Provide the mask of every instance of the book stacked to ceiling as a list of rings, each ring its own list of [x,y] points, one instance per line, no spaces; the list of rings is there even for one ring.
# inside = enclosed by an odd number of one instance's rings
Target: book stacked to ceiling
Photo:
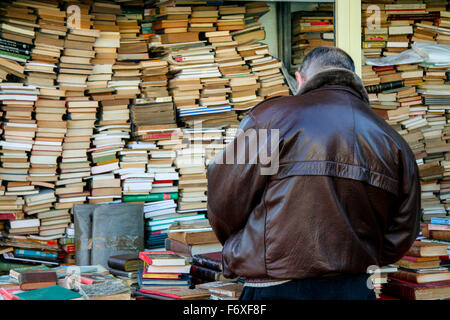
[[[55,81],[57,75],[54,69],[58,64],[61,52],[64,48],[64,39],[67,29],[65,22],[65,12],[60,10],[56,2],[50,2],[43,5],[38,2],[29,2],[27,5],[36,9],[39,27],[34,42],[35,46],[32,51],[32,60],[27,63],[25,69],[28,73],[27,82],[39,88],[40,92],[39,98],[35,105],[35,117],[37,121],[37,131],[30,159],[31,165],[28,180],[32,184],[40,187],[42,195],[30,196],[40,200],[39,204],[35,202],[34,213],[43,213],[53,207],[52,201],[56,201],[55,195],[55,184],[58,179],[57,173],[58,167],[57,162],[62,154],[64,137],[66,130],[66,124],[63,120],[66,110],[64,100],[59,100],[65,96],[65,91],[56,86]],[[62,235],[61,228],[51,224],[45,226],[41,224],[42,235]],[[68,227],[65,223],[62,228]]]
[[[117,51],[120,46],[120,32],[116,22],[117,16],[120,12],[120,6],[113,4],[96,2],[92,4],[91,11],[93,18],[93,29],[100,30],[100,34],[93,44],[96,54],[95,58],[91,62],[93,66],[93,72],[89,77],[88,92],[95,101],[99,101],[100,108],[98,109],[97,120],[92,142],[92,146],[89,150],[93,164],[90,185],[89,203],[110,203],[121,199],[122,191],[119,178],[115,177],[114,172],[120,168],[118,154],[123,148],[125,144],[125,140],[129,138],[130,126],[129,122],[128,99],[119,99],[116,94],[116,88],[108,86],[113,80],[113,66],[116,62],[118,55]]]
[[[89,96],[85,94],[88,78],[91,74],[93,69],[92,60],[96,55],[93,46],[96,40],[100,35],[100,30],[90,29],[93,24],[90,13],[90,5],[80,4],[80,26],[68,24],[69,30],[66,36],[64,53],[60,59],[58,80],[60,87],[66,90],[67,123],[67,130],[64,141],[62,159],[60,166],[60,179],[57,184],[62,190],[55,208],[60,209],[71,209],[75,203],[84,203],[90,194],[84,179],[91,176],[91,168],[87,151],[90,147],[93,130],[95,124],[98,105],[98,101],[91,101]],[[72,3],[68,2],[68,6]]]
[[[161,287],[181,287],[188,288],[190,284],[189,274],[190,264],[181,256],[169,251],[146,251],[139,253],[139,257],[144,263],[144,268],[139,271],[138,279],[139,289],[140,292],[150,294],[155,290],[157,290]]]
[[[329,7],[329,10],[320,3],[316,11],[299,11],[293,13],[291,21],[292,30],[291,34],[292,48],[292,64],[297,65],[301,64],[305,56],[313,49],[320,46],[334,46],[334,17],[333,6]]]
[[[437,300],[450,298],[450,272],[447,266],[442,265],[442,261],[448,261],[448,257],[447,244],[442,244],[420,241],[416,241],[404,257],[393,265],[398,265],[398,271],[389,275],[389,281],[383,286],[383,294],[404,300]]]

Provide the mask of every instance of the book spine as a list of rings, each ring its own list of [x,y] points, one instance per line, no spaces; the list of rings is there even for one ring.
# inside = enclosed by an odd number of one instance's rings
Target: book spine
[[[109,267],[116,270],[123,271],[124,273],[125,269],[125,261],[111,257],[110,257],[107,262]]]
[[[31,51],[19,48],[11,47],[8,46],[0,43],[0,50],[12,53],[14,53],[29,56],[30,56],[31,52]]]
[[[400,88],[404,86],[404,80],[398,80],[400,81],[396,81],[385,83],[384,83],[377,85],[373,85],[367,86],[365,87],[367,92],[370,94],[371,93],[379,93],[383,91],[393,89]]]
[[[192,263],[197,266],[205,267],[206,268],[215,270],[221,272],[222,270],[222,264],[221,262],[197,255],[194,255],[193,258]]]
[[[171,200],[169,199],[177,200],[178,198],[178,193],[158,193],[156,194],[143,195],[131,196],[124,196],[124,202],[143,202],[143,201],[147,202],[151,202],[165,200]]]
[[[57,258],[57,253],[52,253],[40,251],[31,250],[17,249],[16,249],[15,253],[16,255],[32,257],[41,258]]]
[[[194,276],[198,278],[204,279],[212,281],[218,281],[222,278],[221,274],[222,273],[215,270],[210,269],[194,265],[192,265],[190,271],[190,275]]]
[[[11,52],[3,50],[0,47],[0,54],[8,56],[15,57],[27,60],[28,58],[29,60],[29,55],[19,54],[20,53]]]
[[[178,254],[186,255],[190,255],[190,251],[188,246],[182,243],[177,241],[173,241],[172,239],[168,238],[166,238],[165,241],[165,246],[166,250],[172,251]]]
[[[431,231],[430,232],[430,238],[437,240],[446,241],[450,242],[450,232],[447,231],[433,230]]]
[[[414,289],[406,286],[405,285],[394,280],[387,283],[383,288],[383,293],[387,295],[399,298],[405,300],[416,300],[415,297],[415,293]]]
[[[33,46],[23,43],[17,42],[17,41],[0,38],[0,45],[1,45],[8,48],[14,48],[23,50],[31,52],[30,51],[32,50]]]

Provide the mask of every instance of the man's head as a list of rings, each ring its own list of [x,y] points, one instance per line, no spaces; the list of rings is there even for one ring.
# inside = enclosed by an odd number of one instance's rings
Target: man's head
[[[314,49],[306,56],[298,71],[295,74],[297,80],[299,85],[298,89],[300,89],[307,80],[311,78],[316,74],[325,70],[339,68],[355,72],[355,67],[352,58],[343,50],[335,47],[323,46]]]

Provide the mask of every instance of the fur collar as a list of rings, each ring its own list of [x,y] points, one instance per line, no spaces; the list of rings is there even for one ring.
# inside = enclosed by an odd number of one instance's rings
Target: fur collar
[[[354,73],[348,70],[339,68],[329,69],[315,74],[312,78],[307,80],[299,91],[296,95],[301,95],[313,90],[317,89],[326,85],[334,85],[345,86],[350,87],[354,91],[367,103],[369,103],[368,95],[363,83],[360,77]]]

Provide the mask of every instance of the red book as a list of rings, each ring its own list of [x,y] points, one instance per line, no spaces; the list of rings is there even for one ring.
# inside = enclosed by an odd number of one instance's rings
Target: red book
[[[430,261],[434,261],[438,259],[437,258],[433,256],[434,257],[420,257],[408,256],[404,256],[400,259],[416,262]]]
[[[2,295],[5,300],[19,300],[19,298],[15,295],[11,293],[17,291],[21,290],[19,286],[12,286],[14,287],[0,288],[0,295]]]
[[[170,138],[175,133],[154,133],[150,134],[146,134],[143,138],[146,139],[151,139],[166,138]]]
[[[16,220],[15,214],[13,213],[0,213],[0,220]]]
[[[168,266],[172,266],[176,265],[180,266],[184,266],[186,263],[185,259],[172,251],[147,251],[139,253],[139,258],[145,262],[149,265]]]
[[[404,300],[429,300],[446,299],[450,298],[450,280],[429,283],[419,284],[414,283],[398,279],[393,274],[389,276],[390,281],[385,285],[384,289],[384,293],[390,296],[397,297]]]
[[[324,21],[320,22],[310,22],[309,25],[312,26],[327,25],[331,25],[331,23],[327,21]]]
[[[151,183],[153,184],[157,184],[168,183],[172,183],[175,181],[173,180],[156,180]]]

